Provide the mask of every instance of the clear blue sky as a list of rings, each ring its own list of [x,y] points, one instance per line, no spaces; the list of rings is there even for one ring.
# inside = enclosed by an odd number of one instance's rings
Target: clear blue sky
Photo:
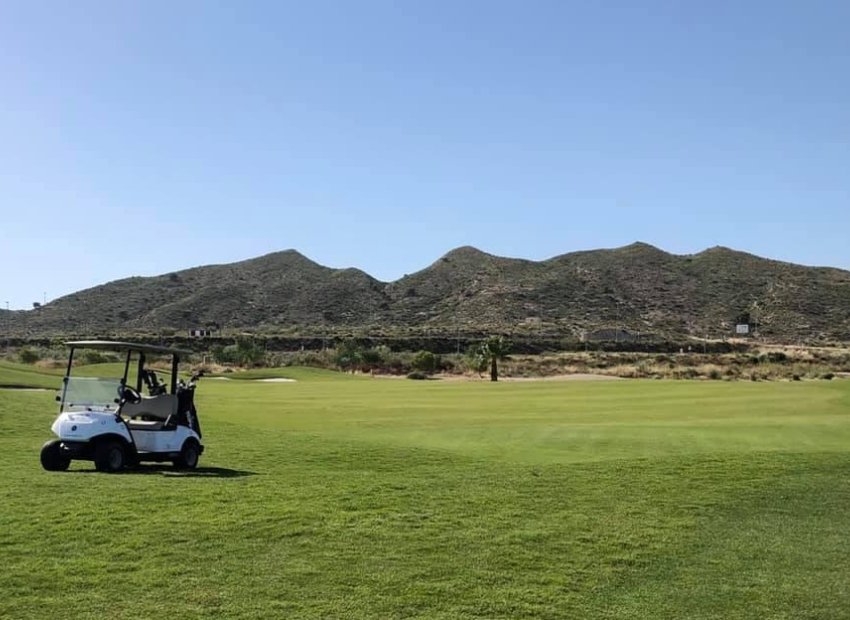
[[[802,1],[439,1],[241,2],[4,0],[0,5],[0,303],[17,308],[117,278],[161,273],[202,264],[228,262],[291,247],[330,267],[356,266],[385,281],[422,268],[453,247],[469,244],[500,255],[540,259],[579,249],[620,246],[640,239],[677,253],[690,253],[718,244],[790,261],[850,268],[850,2]]]

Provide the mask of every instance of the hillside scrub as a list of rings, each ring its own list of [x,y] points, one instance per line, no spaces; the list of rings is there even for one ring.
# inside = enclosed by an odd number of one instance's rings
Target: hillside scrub
[[[844,351],[804,350],[795,349],[782,351],[768,351],[753,355],[747,354],[733,354],[721,355],[693,353],[662,355],[631,353],[597,353],[559,354],[536,356],[515,356],[503,365],[503,371],[506,376],[530,377],[580,373],[588,373],[630,378],[734,380],[791,380],[822,379],[825,374],[850,373],[850,354]]]
[[[850,350],[839,348],[771,347],[746,353],[706,354],[696,352],[669,354],[597,351],[530,355],[515,354],[499,362],[499,376],[509,378],[541,378],[575,374],[591,374],[628,378],[720,380],[724,381],[825,380],[850,375]],[[491,362],[481,356],[479,346],[472,346],[466,354],[438,354],[425,350],[416,352],[394,351],[385,346],[363,347],[355,341],[342,342],[339,347],[316,351],[274,352],[264,350],[258,341],[243,340],[241,346],[215,347],[209,354],[197,353],[185,361],[193,366],[215,365],[219,372],[242,368],[309,367],[362,374],[406,376],[414,372],[451,376],[485,377]],[[35,360],[27,363],[45,368],[63,368],[68,353],[60,347],[52,348],[22,347],[6,350],[5,359],[19,364],[23,358]],[[99,363],[110,359],[93,356],[80,359],[83,363]]]

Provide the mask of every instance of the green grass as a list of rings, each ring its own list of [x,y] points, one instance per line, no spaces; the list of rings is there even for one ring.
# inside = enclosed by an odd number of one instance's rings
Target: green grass
[[[29,365],[15,363],[0,360],[0,387],[21,387],[58,389],[61,384],[62,369],[44,369]]]
[[[296,384],[202,381],[198,396],[207,448],[197,475],[178,475],[166,466],[123,475],[95,474],[90,463],[75,463],[67,474],[42,472],[37,458],[55,411],[50,394],[0,391],[0,618],[278,617],[571,618],[840,618],[850,615],[850,382],[756,383],[695,382],[475,383],[332,379],[311,380],[304,374]]]
[[[366,377],[358,375],[351,375],[320,368],[291,366],[293,367],[261,368],[237,371],[210,375],[214,377],[227,378],[233,380],[253,380],[275,378],[286,378],[300,381],[307,380],[311,381],[324,380],[332,380],[337,381],[347,379],[361,379]]]

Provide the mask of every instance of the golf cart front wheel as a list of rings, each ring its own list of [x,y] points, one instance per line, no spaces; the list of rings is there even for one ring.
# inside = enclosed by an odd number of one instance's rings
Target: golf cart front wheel
[[[118,440],[107,440],[99,443],[95,449],[95,456],[94,461],[97,471],[108,473],[115,473],[123,469],[126,463],[126,452],[123,445]]]
[[[182,446],[179,456],[172,462],[176,467],[182,469],[195,469],[199,460],[200,452],[200,447],[197,441],[193,439],[187,439]]]
[[[63,471],[67,470],[70,464],[70,459],[62,454],[61,449],[61,442],[58,440],[50,440],[43,445],[40,456],[41,463],[44,469],[48,471]]]

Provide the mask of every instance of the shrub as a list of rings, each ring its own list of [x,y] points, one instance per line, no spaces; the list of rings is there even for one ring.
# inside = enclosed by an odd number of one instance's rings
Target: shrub
[[[467,350],[464,359],[465,365],[471,372],[482,373],[487,369],[487,360],[479,354],[480,347],[477,345],[471,345]]]
[[[257,366],[262,364],[265,359],[265,343],[258,339],[251,337],[241,337],[237,339],[235,355],[237,363],[244,366]]]
[[[333,360],[335,366],[342,370],[353,371],[357,369],[362,361],[362,352],[359,346],[351,339],[340,344],[335,353]]]
[[[113,357],[96,350],[85,350],[81,356],[81,361],[85,364],[99,364],[114,361]]]
[[[784,352],[776,351],[772,351],[766,353],[759,356],[759,361],[763,362],[780,364],[788,361],[788,357]]]
[[[295,358],[293,361],[297,361],[298,365],[321,368],[327,368],[331,365],[327,355],[322,353],[314,352],[307,352]]]
[[[41,358],[40,354],[37,350],[27,347],[20,349],[18,356],[21,363],[28,364],[35,364]]]
[[[411,367],[416,371],[427,373],[433,373],[439,368],[440,358],[432,352],[422,350],[415,354],[411,362]]]
[[[237,357],[236,352],[238,348],[234,345],[229,345],[225,346],[221,345],[217,345],[211,348],[212,355],[216,362],[220,364],[233,364],[237,362]]]
[[[384,353],[382,349],[373,348],[371,349],[365,349],[360,352],[361,368],[362,371],[369,371],[381,368],[384,362]]]
[[[699,377],[699,372],[695,368],[690,367],[674,371],[673,376],[679,379],[693,379]]]

